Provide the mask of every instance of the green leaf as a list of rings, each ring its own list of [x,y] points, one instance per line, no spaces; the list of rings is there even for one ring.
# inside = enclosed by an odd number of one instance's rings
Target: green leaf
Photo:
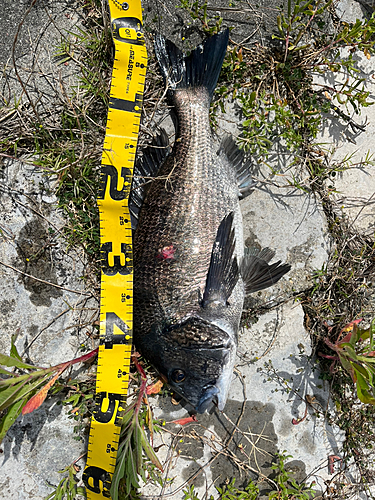
[[[27,380],[23,380],[0,391],[0,411],[4,410],[12,404],[15,400],[17,396],[20,392],[22,388],[27,382]]]
[[[134,451],[136,459],[136,463],[137,473],[139,473],[142,469],[142,436],[143,432],[141,428],[139,423],[136,424],[134,436],[135,444]]]
[[[358,377],[356,385],[357,389],[357,393],[358,397],[363,403],[368,404],[375,404],[375,399],[369,390],[368,391],[369,387],[365,380],[360,373],[359,375],[358,373]]]
[[[154,449],[153,448],[145,436],[143,434],[142,439],[142,445],[144,450],[146,454],[153,464],[157,467],[163,472],[163,468],[158,458],[155,453]]]
[[[119,449],[118,456],[118,460],[116,466],[115,473],[114,473],[111,485],[110,492],[112,500],[118,500],[118,496],[119,484],[121,480],[124,476],[125,470],[125,465],[127,458],[128,448],[127,450],[127,446],[125,450],[121,455]]]
[[[17,338],[17,336],[19,335],[15,334],[11,336],[11,343],[10,356],[17,359],[21,362],[23,362],[23,361],[17,350],[17,349],[14,343]]]
[[[7,432],[21,413],[23,405],[27,402],[27,397],[12,404],[7,410],[6,414],[2,418],[0,422],[0,443],[1,443]]]
[[[22,381],[13,386],[8,387],[0,392],[0,411],[4,410],[12,404],[25,396],[36,389],[40,385],[44,383],[49,376],[47,376],[37,380],[30,382],[27,380]]]
[[[0,365],[4,366],[22,368],[27,369],[31,369],[35,370],[37,368],[36,367],[23,362],[13,357],[5,355],[0,353]]]

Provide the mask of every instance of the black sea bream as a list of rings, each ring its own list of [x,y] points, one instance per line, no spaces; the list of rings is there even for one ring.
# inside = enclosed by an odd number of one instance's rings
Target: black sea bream
[[[232,139],[226,138],[218,149],[213,138],[209,121],[209,107],[227,48],[228,34],[227,30],[212,37],[186,56],[171,42],[158,35],[155,41],[155,50],[167,89],[167,95],[177,114],[176,138],[172,153],[168,155],[168,139],[164,131],[159,134],[137,163],[130,202],[133,222],[136,226],[134,241],[134,338],[136,347],[168,381],[169,385],[200,412],[204,412],[214,401],[222,411],[227,400],[236,354],[238,331],[245,295],[265,288],[275,283],[290,269],[290,265],[268,264],[274,254],[271,250],[244,249],[242,219],[238,198],[247,192],[252,183],[248,167]]]

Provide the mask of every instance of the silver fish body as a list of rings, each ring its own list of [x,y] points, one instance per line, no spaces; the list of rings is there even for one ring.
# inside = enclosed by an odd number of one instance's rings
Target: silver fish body
[[[145,189],[134,239],[134,338],[137,347],[142,353],[168,381],[169,385],[191,403],[198,412],[202,412],[215,401],[221,411],[225,406],[235,361],[238,331],[246,289],[246,279],[244,249],[242,219],[239,203],[238,173],[229,158],[238,156],[229,140],[219,149],[213,139],[209,121],[209,106],[227,45],[228,33],[224,32],[209,39],[210,46],[199,47],[189,58],[184,58],[175,46],[159,37],[156,51],[178,117],[178,131],[172,154],[166,157],[158,169],[154,178]],[[194,57],[200,62],[213,47],[216,51],[214,64],[217,75],[210,78],[196,81]],[[208,61],[205,70],[213,72]]]

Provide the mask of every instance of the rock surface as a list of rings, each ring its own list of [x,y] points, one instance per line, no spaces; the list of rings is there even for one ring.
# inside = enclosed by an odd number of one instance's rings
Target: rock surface
[[[254,307],[271,309],[242,331],[234,380],[225,414],[211,413],[198,417],[198,423],[182,429],[174,424],[166,424],[172,434],[163,434],[155,444],[164,444],[157,454],[166,462],[167,476],[175,481],[162,491],[149,486],[143,491],[145,495],[169,494],[168,498],[183,498],[180,486],[197,473],[195,483],[201,492],[215,493],[214,485],[234,476],[240,485],[261,473],[268,476],[275,453],[285,450],[294,457],[288,465],[297,480],[315,480],[318,489],[323,489],[329,479],[328,456],[342,453],[343,432],[329,425],[325,415],[331,411],[328,388],[319,378],[319,369],[311,358],[310,340],[305,329],[302,306],[292,298],[311,285],[313,272],[327,262],[330,246],[326,220],[319,200],[287,185],[293,174],[285,160],[276,177],[264,166],[257,172],[259,183],[251,195],[242,202],[246,244],[276,249],[276,258],[292,263],[292,271],[276,286],[251,298],[249,304]],[[97,303],[90,301],[81,279],[85,264],[83,253],[78,250],[67,252],[59,235],[64,222],[56,207],[57,200],[53,193],[54,179],[27,163],[5,160],[0,170],[0,301],[2,313],[0,320],[0,352],[8,353],[11,335],[18,331],[17,347],[35,364],[55,364],[78,355],[80,344],[87,339],[81,323],[93,323]],[[9,432],[2,445],[0,480],[6,498],[42,500],[51,490],[46,486],[47,481],[57,485],[59,478],[58,472],[83,453],[84,445],[74,439],[73,424],[62,406],[53,398],[34,414],[19,419]],[[73,1],[56,0],[49,2],[37,2],[39,9],[33,10],[21,30],[16,48],[16,56],[32,99],[40,98],[47,108],[56,100],[60,79],[68,89],[75,80],[75,67],[57,67],[52,58],[51,48],[58,44],[62,30],[73,28],[79,20]],[[375,179],[372,166],[359,167],[339,175],[335,182],[335,201],[359,228],[373,235],[375,208]],[[8,68],[2,79],[3,102],[9,104],[20,91],[18,81],[9,63],[13,44],[12,39],[30,2],[16,3],[6,0],[0,18],[0,24],[8,35],[0,41],[0,63]],[[192,33],[191,44],[196,43],[199,38],[193,23],[189,27],[173,1],[153,4],[147,0],[144,4],[146,22],[149,30],[158,27],[169,37],[179,39]],[[229,24],[235,23],[234,40],[241,41],[254,32],[247,44],[265,40],[275,25],[274,2],[264,1],[255,13],[249,8],[250,25],[236,10],[222,12]],[[373,145],[375,110],[369,106],[366,132],[358,136],[356,145],[346,142],[344,133],[338,138],[326,130],[324,137],[337,146],[336,161],[357,150],[359,161]],[[185,408],[172,406],[169,398],[158,398],[152,402],[156,416],[170,421],[187,416]],[[373,61],[362,58],[357,61],[369,88],[373,92]],[[338,13],[346,20],[361,8],[356,2],[341,2]],[[222,128],[235,133],[238,116],[229,110],[221,121]],[[208,463],[217,450],[225,450],[208,468]],[[232,464],[242,463],[245,473]],[[273,487],[265,482],[263,493]],[[214,4],[218,11],[225,2]],[[24,273],[44,281],[35,281]],[[43,282],[58,284],[55,288]]]

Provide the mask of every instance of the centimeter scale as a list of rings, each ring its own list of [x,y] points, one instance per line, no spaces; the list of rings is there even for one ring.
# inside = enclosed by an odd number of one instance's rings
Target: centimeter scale
[[[115,469],[123,407],[125,403],[129,380],[129,373],[132,338],[133,277],[132,234],[128,203],[140,123],[147,62],[147,56],[142,29],[142,12],[140,0],[131,0],[122,3],[116,0],[109,0],[111,22],[115,51],[105,142],[103,148],[101,172],[101,187],[98,197],[100,220],[101,255],[102,263],[100,330],[100,345],[99,349],[95,400],[96,404],[92,419],[88,447],[87,462],[83,475],[88,500],[109,498],[112,478]]]

